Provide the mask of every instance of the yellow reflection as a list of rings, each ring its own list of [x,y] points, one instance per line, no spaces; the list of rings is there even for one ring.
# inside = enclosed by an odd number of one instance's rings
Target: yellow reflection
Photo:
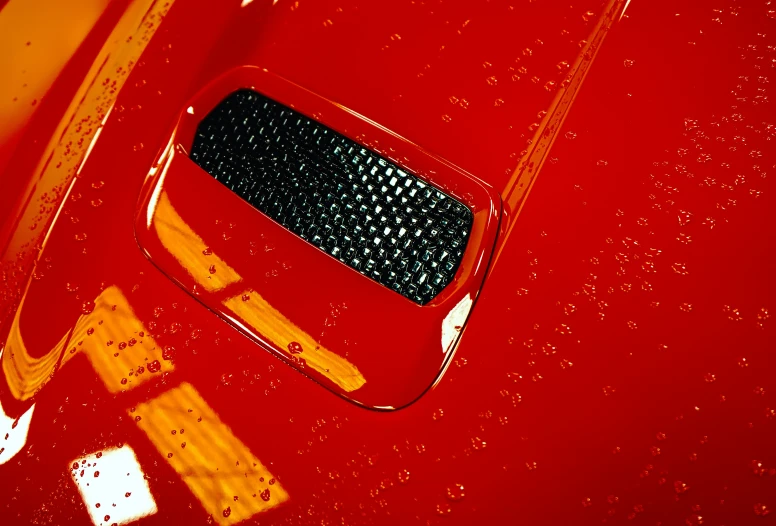
[[[220,526],[232,525],[275,507],[288,500],[290,496],[267,469],[218,417],[191,384],[185,383],[139,406],[130,415],[147,435],[160,454],[178,474]]]
[[[11,217],[18,217],[19,227],[7,232],[0,229],[0,236],[11,235],[5,253],[14,254],[23,251],[25,246],[34,245],[44,229],[38,226],[45,224],[52,214],[41,214],[41,202],[55,202],[68,192],[86,152],[92,146],[96,135],[131,71],[174,1],[132,0],[99,51],[58,125],[50,137],[40,139],[48,142],[20,202],[19,209],[12,212]],[[4,16],[11,5],[24,5],[36,10],[36,15],[29,18],[30,22],[37,24],[40,16],[50,16],[59,25],[68,25],[72,14],[77,17],[86,16],[70,2],[17,0],[6,5],[0,13]],[[35,34],[49,31],[49,27],[40,25]],[[69,12],[68,16],[56,14],[60,8]],[[55,12],[49,9],[48,4],[57,6]],[[4,48],[4,56],[14,55]],[[32,40],[29,49],[37,45]],[[94,5],[98,6],[98,0],[93,0]],[[79,0],[84,3],[92,0]]]
[[[32,357],[26,347],[20,328],[20,319],[24,303],[25,292],[21,304],[17,309],[8,334],[2,355],[2,368],[11,394],[18,400],[26,400],[34,396],[55,372],[64,345],[67,340],[68,333],[64,334],[56,344],[49,351],[38,358]]]
[[[207,247],[202,240],[184,221],[172,205],[166,192],[162,191],[154,211],[153,224],[160,241],[165,248],[170,252],[198,284],[208,291],[215,292],[241,280],[241,276],[225,262],[215,254],[211,252],[205,254]],[[215,272],[211,273],[211,267]]]
[[[2,355],[2,369],[11,393],[16,399],[24,401],[35,395],[52,376],[59,369],[75,356],[85,354],[109,391],[113,393],[132,388],[154,377],[153,368],[159,373],[174,370],[172,362],[163,359],[163,351],[148,334],[118,287],[112,286],[105,289],[95,300],[93,312],[80,315],[72,331],[67,333],[45,354],[38,358],[32,357],[26,347],[20,328],[20,317],[23,310],[24,299],[18,309],[12,322]],[[61,354],[66,343],[68,349]]]
[[[85,353],[107,389],[112,393],[133,388],[151,379],[157,374],[172,371],[174,367],[171,361],[164,360],[163,351],[148,334],[145,328],[135,314],[126,298],[118,287],[112,286],[105,289],[94,302],[94,309],[90,314],[80,316],[76,324],[67,349],[63,356],[61,367],[78,354]]]
[[[39,105],[40,100],[89,33],[108,4],[109,0],[79,0],[75,2],[63,2],[59,0],[10,0],[0,11],[0,48],[3,52],[0,56],[0,69],[4,76],[0,88],[0,144],[6,144],[10,137],[20,132]],[[0,149],[0,168],[3,163],[3,153],[12,154],[10,150],[4,152]]]
[[[330,380],[347,392],[355,391],[365,384],[366,380],[355,366],[341,356],[323,347],[308,334],[294,324],[273,307],[257,293],[248,290],[224,301],[225,307],[277,347],[296,359],[301,357],[305,362],[305,366],[311,368]],[[303,352],[293,355],[289,350],[289,345]]]

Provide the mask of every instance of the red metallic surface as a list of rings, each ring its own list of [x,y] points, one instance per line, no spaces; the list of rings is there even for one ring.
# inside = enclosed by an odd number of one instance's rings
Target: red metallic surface
[[[9,240],[3,256],[0,398],[6,446],[0,445],[0,514],[3,524],[110,524],[134,508],[140,524],[399,524],[768,524],[776,515],[776,414],[771,303],[774,297],[772,195],[774,120],[769,91],[776,51],[773,6],[750,1],[715,7],[701,1],[601,2],[560,7],[555,2],[423,3],[229,2],[181,1],[150,5],[146,16],[109,54],[110,68],[129,56],[120,73],[97,68],[78,112],[94,101],[93,113],[70,121],[59,105],[41,106],[0,180],[14,179],[17,204],[3,228]],[[172,260],[155,267],[135,241],[135,221],[154,179],[146,176],[164,151],[181,112],[202,86],[243,64],[263,68],[373,121],[498,190],[505,206],[495,257],[448,368],[432,389],[404,409],[379,413],[351,403],[307,377],[205,307],[211,299],[194,296]],[[261,294],[277,294],[244,266],[250,239],[227,232],[262,224],[262,217],[195,169],[181,154],[167,172],[192,177],[190,194],[170,174],[170,199],[182,221],[218,254]],[[402,360],[427,360],[408,349],[358,354],[364,379],[383,366],[386,377],[414,378]],[[343,324],[372,323],[359,297],[338,307]],[[318,302],[321,290],[294,290],[296,300]],[[264,226],[299,259],[302,250]],[[115,492],[95,506],[94,489]],[[63,119],[64,135],[51,137],[56,118]],[[319,327],[335,313],[318,311]]]

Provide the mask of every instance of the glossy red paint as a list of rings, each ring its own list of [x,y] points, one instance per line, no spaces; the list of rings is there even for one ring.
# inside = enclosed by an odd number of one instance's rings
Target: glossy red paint
[[[643,2],[623,3],[579,5],[560,9],[548,2],[472,5],[254,2],[245,6],[178,0],[172,6],[106,115],[86,158],[71,174],[50,173],[34,183],[58,189],[46,198],[34,231],[24,208],[40,208],[36,195],[18,209],[19,221],[4,259],[1,402],[17,452],[0,454],[4,524],[108,522],[134,508],[143,523],[395,524],[399,522],[573,524],[757,524],[772,521],[776,490],[773,336],[769,309],[773,296],[771,187],[773,122],[768,79],[774,57],[773,14],[766,4],[713,8],[704,2]],[[166,146],[181,110],[201,86],[242,64],[260,66],[360,114],[483,180],[507,197],[542,129],[547,163],[534,164],[531,195],[507,210],[503,241],[448,370],[434,388],[403,410],[377,413],[347,402],[263,350],[159,271],[134,242],[134,224],[147,173]],[[95,506],[88,489],[124,469],[145,479],[154,507],[141,500],[143,483]],[[202,213],[240,214],[238,225],[253,223],[248,209],[220,211],[215,207]],[[216,225],[196,227],[204,239],[224,232]],[[565,63],[575,75],[563,87]]]

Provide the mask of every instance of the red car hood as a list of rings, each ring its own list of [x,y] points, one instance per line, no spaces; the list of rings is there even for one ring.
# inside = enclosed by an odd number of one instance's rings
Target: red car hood
[[[75,61],[62,73],[87,79],[79,89],[62,76],[43,101],[3,174],[11,216],[4,226],[2,357],[0,467],[5,524],[213,523],[320,524],[470,523],[591,524],[638,521],[651,524],[744,524],[761,520],[776,506],[774,367],[770,305],[773,295],[771,188],[774,131],[768,79],[776,57],[768,5],[714,9],[689,2],[597,2],[560,8],[545,2],[462,4],[410,2],[400,4],[271,2],[176,1],[106,11],[98,27],[116,27],[88,72]],[[459,341],[428,391],[402,410],[379,412],[351,403],[260,347],[151,263],[135,241],[138,204],[160,173],[156,166],[187,103],[215,78],[244,65],[257,66],[365,118],[477,180],[500,201],[498,231],[488,272]],[[250,245],[248,237],[231,238],[228,207],[214,195],[213,209],[201,204],[202,217],[213,223],[204,234]],[[366,323],[369,314],[333,302],[321,316],[321,327]],[[389,377],[401,377],[405,361],[384,354],[373,358]],[[384,150],[383,154],[401,163],[402,151]]]

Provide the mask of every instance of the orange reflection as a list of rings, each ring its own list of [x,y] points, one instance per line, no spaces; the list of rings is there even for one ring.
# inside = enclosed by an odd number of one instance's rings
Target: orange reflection
[[[308,334],[298,327],[255,292],[247,290],[224,301],[225,307],[277,347],[296,359],[300,358],[304,360],[305,366],[311,368],[330,380],[347,392],[355,391],[365,384],[366,380],[356,367],[341,356],[323,347]],[[293,354],[290,349],[301,351]]]
[[[208,291],[215,292],[241,280],[241,276],[214,253],[205,254],[206,246],[203,241],[184,221],[172,205],[166,192],[162,191],[154,209],[153,224],[160,242],[176,259],[199,285]],[[217,268],[217,272],[212,274],[208,271],[212,264]]]
[[[18,400],[24,401],[35,395],[55,372],[63,347],[68,339],[68,333],[65,333],[52,349],[38,358],[31,356],[26,347],[20,328],[20,319],[27,292],[26,290],[14,317],[7,337],[2,355],[2,368],[11,394]]]
[[[94,310],[90,313],[79,316],[73,329],[67,333],[46,353],[39,358],[32,357],[26,347],[20,328],[20,318],[24,303],[20,305],[12,322],[2,356],[2,369],[11,393],[17,399],[23,401],[33,397],[53,375],[56,371],[77,355],[85,354],[109,391],[115,393],[132,388],[152,378],[154,374],[174,370],[174,365],[170,361],[164,360],[164,352],[148,334],[118,287],[112,286],[105,289],[94,301]],[[63,348],[67,344],[68,349],[63,353]]]
[[[82,0],[75,5],[59,0],[10,0],[0,11],[0,48],[3,52],[0,56],[0,71],[5,72],[0,88],[0,142],[0,170],[6,160],[13,152],[13,144],[8,144],[9,139],[19,135],[53,82],[89,33],[108,4],[109,0]]]
[[[266,468],[217,416],[191,384],[184,383],[137,407],[134,412],[130,411],[137,424],[146,434],[161,455],[178,474],[220,526],[232,525],[273,508],[288,500],[290,496]]]
[[[118,287],[112,286],[105,289],[94,302],[94,309],[90,314],[80,316],[76,324],[66,352],[63,354],[62,367],[77,354],[85,353],[107,389],[112,393],[133,388],[153,378],[156,374],[174,370],[172,362],[164,359],[164,352],[149,335]]]
[[[34,174],[20,201],[23,207],[12,212],[22,226],[8,230],[17,222],[11,222],[0,230],[0,245],[5,235],[9,235],[6,253],[13,254],[22,252],[27,245],[35,244],[43,229],[37,225],[45,225],[57,207],[42,215],[40,203],[56,202],[69,192],[76,173],[132,69],[174,1],[135,0],[130,3],[97,55],[54,132],[50,135],[45,151],[34,170]],[[58,13],[60,9],[79,17],[84,15],[69,3],[50,0],[44,3],[16,0],[3,7],[2,16],[13,5],[26,5],[37,13],[27,18],[37,26],[36,32],[50,33],[50,26],[39,24],[39,18],[48,13]],[[58,25],[68,25],[71,15],[51,15]],[[57,7],[54,11],[47,10],[49,5]],[[7,50],[3,56],[9,56]]]

